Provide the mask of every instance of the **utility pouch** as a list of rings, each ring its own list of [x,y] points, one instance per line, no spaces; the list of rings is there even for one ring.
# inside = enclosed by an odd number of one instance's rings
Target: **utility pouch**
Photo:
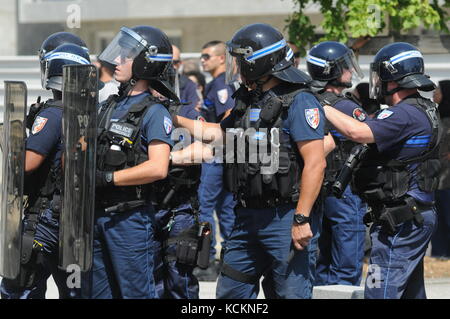
[[[198,241],[193,239],[180,239],[177,244],[176,253],[177,262],[180,263],[188,265],[192,265],[192,266],[196,264],[196,259],[198,247]]]

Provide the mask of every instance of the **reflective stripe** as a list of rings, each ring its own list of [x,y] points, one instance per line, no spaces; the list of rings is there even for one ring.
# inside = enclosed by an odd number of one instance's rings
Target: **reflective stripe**
[[[423,58],[422,54],[418,51],[416,50],[413,50],[409,51],[403,52],[395,56],[390,58],[390,60],[391,64],[395,64],[405,60],[407,59],[416,58]]]
[[[311,63],[319,66],[324,67],[327,65],[327,61],[324,60],[310,55],[308,53],[307,60],[307,61]]]
[[[170,62],[172,59],[173,61],[173,55],[169,54],[158,54],[156,55],[147,55],[147,59],[148,57],[151,61],[155,61]]]
[[[252,61],[260,58],[270,54],[279,50],[285,47],[286,46],[286,42],[284,39],[280,41],[267,47],[266,47],[254,52],[253,55],[250,56],[245,59],[248,61]]]
[[[291,48],[290,47],[287,53],[286,60],[290,61],[290,60],[293,56],[293,52]]]
[[[55,52],[57,53],[52,53],[47,59],[47,61],[50,61],[58,59],[63,59],[68,60],[82,64],[90,64],[90,62],[86,59],[78,55],[70,53],[64,52]]]

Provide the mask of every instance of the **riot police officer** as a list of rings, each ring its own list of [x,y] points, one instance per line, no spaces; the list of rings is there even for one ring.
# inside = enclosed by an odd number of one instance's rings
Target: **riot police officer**
[[[169,99],[178,100],[169,83],[162,76],[170,65],[172,60],[172,48],[167,36],[159,29],[149,26],[137,26],[132,28],[122,27],[117,35],[100,55],[99,59],[115,65],[114,78],[121,83],[119,94],[110,96],[105,102],[99,105],[98,126],[96,189],[96,205],[94,237],[93,265],[82,286],[84,298],[152,298],[156,297],[153,271],[154,209],[151,203],[149,184],[166,177],[169,163],[169,153],[173,143],[170,137],[172,129],[172,122],[169,112],[150,92],[151,87]]]
[[[310,269],[310,251],[316,249],[320,215],[313,212],[315,201],[321,189],[325,164],[323,137],[323,112],[319,102],[306,87],[311,78],[291,65],[292,53],[281,33],[270,25],[257,23],[245,26],[236,32],[231,41],[227,42],[228,58],[227,74],[230,81],[237,69],[244,84],[236,93],[236,105],[229,115],[219,124],[195,122],[181,117],[176,117],[176,125],[188,128],[198,138],[207,130],[218,139],[223,138],[225,130],[240,148],[230,148],[231,142],[226,145],[226,161],[224,165],[224,184],[237,198],[236,217],[232,231],[224,247],[223,262],[216,290],[217,298],[256,298],[259,288],[259,279],[263,276],[270,276],[270,285],[264,288],[270,297],[287,298],[310,298],[312,293],[312,275]],[[196,126],[203,128],[197,131]]]
[[[436,105],[419,94],[419,91],[432,91],[436,86],[424,73],[424,60],[420,51],[410,44],[400,42],[387,45],[378,51],[370,68],[370,96],[391,107],[377,113],[374,118],[361,122],[354,119],[329,106],[325,106],[326,117],[339,132],[354,141],[369,144],[359,157],[361,161],[355,170],[352,182],[353,189],[371,207],[366,222],[373,221],[371,229],[372,246],[369,269],[365,287],[365,298],[426,298],[424,283],[423,264],[425,253],[436,223],[436,214],[433,205],[433,194],[438,182],[437,176],[439,171],[438,146],[439,120]]]
[[[199,209],[197,192],[200,180],[201,167],[198,162],[197,165],[179,165],[171,161],[167,178],[152,184],[154,204],[157,211],[155,218],[155,242],[154,246],[155,254],[155,260],[154,273],[157,298],[176,299],[199,299],[199,286],[197,278],[192,274],[197,263],[195,247],[197,248],[202,235],[199,236]],[[178,102],[165,99],[171,115],[175,114],[196,120],[199,116],[199,112],[195,108],[195,104],[183,105],[182,101]],[[174,151],[180,146],[183,150],[191,143],[191,137],[189,133],[180,129],[172,131],[171,138],[176,144],[170,158],[178,154]],[[176,80],[181,79],[173,68],[169,70],[168,78],[172,78],[176,88]],[[192,254],[186,253],[191,250]],[[174,60],[177,58],[174,53]]]
[[[320,253],[317,263],[315,285],[335,285],[339,284],[359,286],[362,278],[362,269],[364,253],[365,229],[363,217],[367,209],[359,197],[352,193],[349,186],[345,190],[341,198],[337,198],[331,191],[331,187],[340,169],[349,155],[351,150],[356,144],[338,133],[335,128],[330,128],[330,134],[336,147],[327,157],[327,166],[324,185],[327,193],[324,203],[322,229],[319,241],[319,249]],[[356,99],[349,94],[343,94],[343,90],[352,86],[352,74],[362,79],[363,75],[352,51],[344,44],[333,41],[326,41],[316,45],[309,51],[306,63],[309,75],[314,79],[312,86],[317,90],[319,99],[331,101],[335,108],[359,121],[364,121],[367,115]]]
[[[236,204],[231,193],[225,189],[222,182],[223,168],[221,163],[212,162],[202,164],[201,184],[199,190],[199,195],[201,219],[210,223],[213,225],[213,233],[216,233],[215,222],[213,216],[215,211],[219,223],[220,233],[224,241],[227,239],[234,222],[234,216],[233,209]],[[234,102],[231,96],[233,92],[232,87],[225,82],[225,53],[226,45],[221,41],[210,41],[203,46],[200,60],[204,71],[209,72],[214,79],[205,86],[205,93],[203,115],[206,121],[217,123],[224,117],[227,111],[233,108]],[[215,236],[213,236],[211,246],[210,267],[205,270],[196,269],[196,274],[199,279],[205,281],[216,281],[218,273],[218,266],[215,260],[216,252],[215,248],[216,244]]]
[[[42,85],[45,90],[52,90],[53,98],[42,103],[38,102],[31,106],[26,121],[29,134],[26,140],[25,169],[25,193],[28,197],[23,225],[21,270],[19,276],[15,280],[3,279],[0,287],[2,299],[12,298],[44,299],[47,285],[47,279],[52,275],[58,288],[60,298],[71,298],[80,296],[78,290],[68,288],[67,283],[68,273],[58,268],[59,230],[59,218],[61,211],[61,193],[63,184],[61,166],[61,158],[63,150],[62,142],[62,116],[63,112],[62,97],[62,77],[63,65],[76,64],[89,64],[90,60],[85,43],[79,37],[67,32],[59,32],[49,36],[42,44],[39,53]]]

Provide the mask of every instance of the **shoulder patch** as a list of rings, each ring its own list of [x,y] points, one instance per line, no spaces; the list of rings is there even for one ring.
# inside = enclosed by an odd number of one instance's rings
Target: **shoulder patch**
[[[309,109],[305,109],[305,115],[308,125],[315,129],[319,126],[320,120],[320,116],[319,109],[317,108],[307,108]]]
[[[228,98],[228,92],[227,88],[223,88],[225,89],[218,90],[217,93],[218,99],[220,103],[225,104]]]
[[[363,121],[365,121],[366,117],[366,115],[363,109],[361,108],[355,108],[352,114],[354,118],[362,122]]]
[[[389,117],[393,114],[393,112],[389,110],[383,110],[382,112],[378,114],[377,119],[385,119]]]
[[[49,119],[44,117],[38,116],[37,116],[33,124],[31,132],[33,135],[36,134],[42,130],[46,124],[48,120]]]
[[[172,120],[166,116],[164,116],[164,126],[166,133],[166,134],[170,134],[172,130]]]

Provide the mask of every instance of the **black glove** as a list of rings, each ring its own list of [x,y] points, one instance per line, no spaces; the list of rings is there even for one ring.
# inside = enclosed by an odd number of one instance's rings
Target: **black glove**
[[[108,187],[109,186],[114,186],[113,173],[114,172],[108,171],[103,171],[97,170],[96,173],[96,188]]]
[[[37,103],[32,104],[29,109],[29,112],[26,118],[26,129],[27,127],[30,131],[31,130],[34,123],[35,119],[37,115],[40,111],[42,109],[43,103],[40,102],[41,98],[40,96],[39,96],[36,102]]]

